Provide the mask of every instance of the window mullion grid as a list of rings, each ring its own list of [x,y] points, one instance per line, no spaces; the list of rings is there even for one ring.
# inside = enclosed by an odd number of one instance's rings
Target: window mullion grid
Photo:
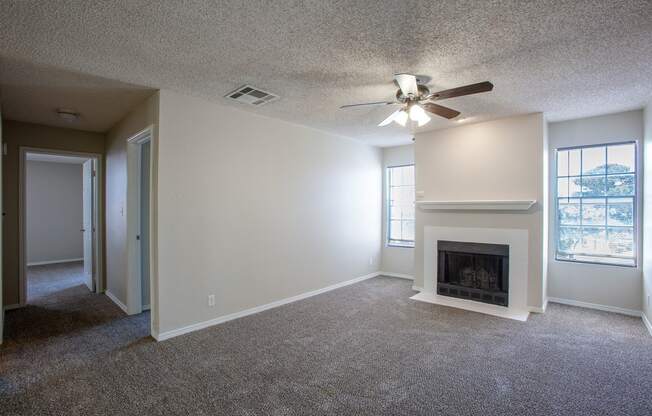
[[[605,229],[605,237],[607,246],[609,246],[609,235],[608,220],[609,214],[608,207],[609,209],[608,186],[608,175],[607,175],[609,168],[608,150],[608,146],[605,146],[605,161],[604,184],[604,192],[605,200],[604,198],[605,204],[604,208],[605,210],[605,219],[604,223]]]
[[[401,207],[400,213],[400,217],[401,235],[401,240],[405,241],[404,226],[404,219],[403,208]]]
[[[605,159],[605,169],[603,173],[598,174],[584,175],[584,170],[583,147],[580,151],[579,157],[580,161],[580,170],[578,178],[580,183],[579,202],[579,228],[581,241],[584,242],[584,227],[591,227],[597,228],[604,227],[606,242],[608,244],[610,236],[609,229],[609,213],[610,199],[615,198],[624,198],[625,196],[609,196],[609,189],[608,176],[619,175],[623,173],[615,172],[610,175],[609,170],[609,145],[604,145]],[[584,208],[584,198],[591,198],[591,195],[585,195],[584,190],[585,177],[601,177],[604,179],[603,190],[604,194],[601,199],[604,201],[604,210],[605,218],[603,224],[597,225],[584,224],[583,218]],[[634,195],[625,197],[630,201],[634,208],[634,217],[635,217],[637,192],[636,191],[636,177],[637,173],[636,168],[632,174],[635,178],[634,183]],[[631,230],[634,241],[636,240],[635,223],[634,225],[614,225],[610,228],[627,229]],[[566,173],[568,179],[567,184],[567,202],[570,203],[570,198],[575,198],[570,193],[570,171]],[[558,222],[559,220],[559,201],[565,198],[557,196],[557,213],[556,217]],[[635,252],[632,257],[625,257],[608,254],[604,255],[607,257],[628,258],[636,259]],[[570,170],[570,152],[568,152],[568,159],[567,163]],[[559,222],[557,231],[559,234],[559,228],[564,226]],[[564,175],[560,175],[557,171],[557,178],[563,178]],[[633,218],[634,224],[637,219]]]
[[[583,247],[584,243],[584,238],[583,215],[584,214],[583,207],[584,189],[583,168],[583,150],[580,150],[580,169],[579,173],[580,185],[579,213],[579,219],[580,243]],[[570,164],[570,158],[569,161]]]

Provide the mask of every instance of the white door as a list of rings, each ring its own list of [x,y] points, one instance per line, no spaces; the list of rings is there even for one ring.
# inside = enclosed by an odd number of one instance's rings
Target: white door
[[[142,301],[142,309],[146,310],[150,309],[150,251],[149,232],[150,214],[149,210],[150,194],[150,143],[149,141],[141,145],[140,204],[140,247],[141,279]]]
[[[87,160],[83,165],[83,226],[82,230],[83,234],[83,268],[85,283],[90,290],[94,292],[93,265],[93,160]]]

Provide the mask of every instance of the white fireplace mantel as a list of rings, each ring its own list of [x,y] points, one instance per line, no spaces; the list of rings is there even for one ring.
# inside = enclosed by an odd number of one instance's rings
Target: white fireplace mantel
[[[521,210],[529,210],[536,202],[536,200],[449,200],[445,201],[417,201],[416,204],[421,210],[508,210],[512,211]]]

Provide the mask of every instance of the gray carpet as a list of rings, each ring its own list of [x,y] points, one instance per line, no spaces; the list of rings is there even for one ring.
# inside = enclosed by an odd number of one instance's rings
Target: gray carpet
[[[652,415],[652,340],[639,319],[553,304],[545,315],[533,315],[527,324],[413,301],[409,281],[381,277],[160,343],[148,338],[149,315],[127,317],[105,297],[88,293],[78,286],[65,289],[56,302],[42,303],[6,313],[6,344],[0,349],[0,413],[14,415],[312,415]]]
[[[27,302],[31,304],[37,304],[45,302],[54,303],[58,302],[60,295],[66,296],[66,289],[84,285],[83,265],[82,261],[32,266],[27,267]]]

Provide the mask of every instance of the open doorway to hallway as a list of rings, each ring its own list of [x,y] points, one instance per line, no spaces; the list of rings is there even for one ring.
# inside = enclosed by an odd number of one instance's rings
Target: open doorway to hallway
[[[100,155],[63,153],[46,150],[22,148],[21,153],[20,209],[21,258],[21,304],[52,304],[71,296],[81,296],[101,291],[101,248],[99,214],[100,206],[98,172]]]

